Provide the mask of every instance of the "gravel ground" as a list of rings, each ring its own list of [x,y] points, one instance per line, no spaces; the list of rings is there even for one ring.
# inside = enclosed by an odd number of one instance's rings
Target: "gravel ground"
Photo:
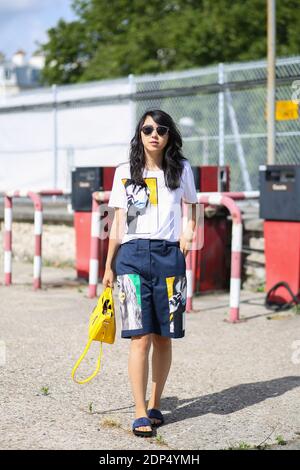
[[[0,284],[0,351],[2,350],[0,401],[0,449],[127,449],[160,450],[181,449],[223,449],[256,446],[263,443],[279,449],[299,448],[300,419],[299,406],[300,364],[296,341],[300,341],[300,316],[290,312],[279,315],[270,314],[263,306],[264,294],[242,291],[241,322],[236,325],[224,321],[228,316],[228,294],[202,295],[194,300],[194,313],[187,314],[185,339],[173,340],[173,362],[162,402],[162,408],[166,418],[166,425],[159,429],[156,437],[145,439],[135,437],[130,431],[134,410],[127,374],[127,365],[129,341],[119,337],[119,321],[115,345],[104,345],[104,354],[101,373],[87,385],[76,385],[70,378],[71,369],[86,343],[88,319],[96,300],[87,298],[87,286],[75,282],[75,272],[71,269],[43,268],[43,289],[34,293],[31,286],[32,265],[16,263],[14,267],[15,285],[8,288]],[[82,367],[82,374],[88,373],[95,364],[98,343],[93,343],[88,359]],[[287,442],[286,446],[277,445],[280,435]],[[6,352],[6,362],[3,355],[4,348]]]

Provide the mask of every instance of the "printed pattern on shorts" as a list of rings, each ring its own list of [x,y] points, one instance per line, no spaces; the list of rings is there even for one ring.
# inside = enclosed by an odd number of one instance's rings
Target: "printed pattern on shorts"
[[[117,275],[117,285],[119,289],[119,293],[120,309],[122,325],[122,330],[135,330],[143,328],[142,320],[141,297],[141,289],[140,274],[126,274],[122,275]]]
[[[170,319],[170,333],[174,333],[175,328],[174,325],[180,326],[180,329],[185,330],[185,312],[186,304],[187,286],[186,275],[179,275],[177,276],[166,277],[167,291],[168,295]]]
[[[135,336],[153,333],[159,335],[174,338],[182,338],[185,334],[185,315],[187,288],[185,259],[180,249],[179,241],[174,242],[160,239],[149,239],[137,238],[120,245],[115,261],[115,268],[117,279],[119,299],[119,308],[122,326],[121,333],[122,338],[131,338]]]

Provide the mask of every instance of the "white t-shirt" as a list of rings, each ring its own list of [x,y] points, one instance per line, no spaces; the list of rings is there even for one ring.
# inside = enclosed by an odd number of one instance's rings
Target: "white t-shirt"
[[[190,163],[184,159],[180,187],[175,190],[169,190],[164,183],[164,170],[148,170],[144,169],[143,177],[147,187],[137,186],[134,188],[130,175],[130,163],[128,162],[119,165],[116,169],[108,206],[121,208],[125,209],[126,215],[126,222],[125,233],[122,239],[121,244],[135,238],[165,239],[171,241],[178,241],[180,237],[182,229],[182,219],[181,200],[187,203],[197,203],[197,197],[194,179]]]

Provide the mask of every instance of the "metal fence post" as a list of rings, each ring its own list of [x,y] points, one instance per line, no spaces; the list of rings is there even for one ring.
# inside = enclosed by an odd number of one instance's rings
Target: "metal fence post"
[[[225,161],[224,156],[224,93],[222,89],[218,94],[218,107],[219,129],[219,166],[223,166]],[[219,63],[218,68],[218,81],[219,85],[223,85],[224,83],[224,65],[223,63]]]
[[[267,41],[268,45],[267,64],[267,163],[270,165],[275,163],[275,146],[276,134],[275,111],[276,83],[276,75],[275,71],[276,67],[276,13],[275,0],[268,0],[267,5]]]
[[[53,99],[53,186],[56,190],[57,188],[57,85],[53,84],[55,85],[52,85]]]
[[[68,147],[67,150],[67,163],[66,167],[67,169],[66,182],[66,186],[67,190],[71,192],[72,186],[71,175],[72,169],[73,169],[75,165],[74,152],[74,147]]]
[[[136,104],[132,97],[136,92],[136,85],[135,78],[133,74],[129,74],[128,78],[130,89],[130,96],[131,94],[130,103],[130,120],[131,124],[130,129],[130,141],[133,136],[134,136],[136,124]]]
[[[245,157],[241,138],[236,113],[233,106],[232,98],[230,90],[226,88],[225,94],[226,102],[228,109],[229,117],[234,137],[236,146],[237,154],[240,166],[245,191],[252,191],[252,187],[250,178]]]

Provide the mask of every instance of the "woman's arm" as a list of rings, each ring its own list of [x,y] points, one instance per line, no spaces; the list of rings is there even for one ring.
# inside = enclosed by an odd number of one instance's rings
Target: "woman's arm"
[[[191,205],[191,211],[189,206],[187,211],[188,215],[188,218],[186,226],[183,233],[180,238],[180,248],[184,255],[185,257],[190,249],[190,245],[192,241],[194,236],[194,232],[196,225],[196,213],[197,207],[196,209],[197,204],[189,204],[190,207]]]
[[[109,287],[113,288],[113,284],[115,279],[115,273],[113,269],[113,261],[121,243],[124,234],[125,220],[125,213],[124,209],[120,208],[115,208],[114,216],[110,231],[109,238],[108,250],[105,267],[105,271],[102,283],[104,287]]]

